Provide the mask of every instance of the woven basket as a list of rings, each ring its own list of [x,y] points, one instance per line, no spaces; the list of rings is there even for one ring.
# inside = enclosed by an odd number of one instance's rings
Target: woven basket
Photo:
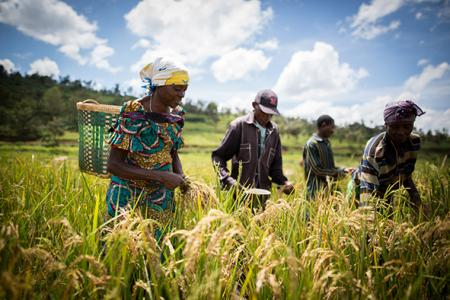
[[[110,127],[114,124],[120,111],[121,106],[100,104],[96,100],[88,99],[81,102],[77,102],[79,138],[79,167],[81,171],[101,177],[106,178],[110,176],[107,170],[107,162],[110,148],[106,141]]]

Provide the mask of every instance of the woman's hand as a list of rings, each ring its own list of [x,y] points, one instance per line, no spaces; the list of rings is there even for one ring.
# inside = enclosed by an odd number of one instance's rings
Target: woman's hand
[[[344,172],[347,174],[353,174],[354,171],[355,173],[356,168],[350,167],[348,168],[344,168]]]
[[[162,171],[158,173],[158,178],[157,180],[161,182],[166,188],[170,189],[174,189],[179,186],[185,183],[185,179],[182,175],[175,173],[166,171]]]

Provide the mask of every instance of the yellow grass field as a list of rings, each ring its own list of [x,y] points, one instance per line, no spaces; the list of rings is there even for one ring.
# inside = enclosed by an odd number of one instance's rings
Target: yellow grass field
[[[15,145],[3,143],[0,147],[1,169],[0,184],[0,299],[50,298],[55,299],[87,298],[92,299],[302,299],[445,299],[449,296],[450,260],[449,170],[445,157],[440,154],[420,159],[414,176],[423,200],[432,213],[426,216],[411,210],[404,190],[396,193],[394,207],[389,215],[381,202],[357,210],[345,197],[346,178],[340,182],[337,193],[324,192],[317,201],[310,203],[305,200],[303,170],[299,163],[301,152],[284,152],[284,169],[289,179],[295,182],[296,192],[289,196],[280,195],[275,187],[265,211],[254,214],[242,192],[235,200],[230,193],[219,191],[210,160],[210,151],[206,148],[200,149],[186,148],[180,154],[185,171],[193,182],[191,188],[183,193],[177,190],[177,209],[172,223],[160,244],[154,239],[153,230],[158,224],[149,219],[143,219],[137,209],[113,219],[106,218],[105,192],[109,180],[81,173],[77,167],[77,147],[62,147],[49,149],[35,145]],[[358,164],[358,158],[338,154],[336,158],[339,165],[348,166]]]

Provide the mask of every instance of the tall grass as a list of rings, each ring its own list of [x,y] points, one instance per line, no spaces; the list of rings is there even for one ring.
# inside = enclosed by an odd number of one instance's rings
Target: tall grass
[[[432,212],[428,217],[416,214],[409,206],[405,191],[396,192],[392,215],[387,215],[370,207],[355,209],[340,192],[321,194],[317,201],[310,203],[303,197],[304,181],[297,182],[297,192],[290,196],[279,195],[275,189],[264,211],[254,215],[242,194],[235,200],[232,194],[219,191],[214,180],[195,181],[190,190],[177,193],[178,205],[173,224],[159,244],[154,237],[155,222],[141,217],[138,211],[132,210],[113,219],[107,219],[104,197],[108,181],[79,173],[73,161],[45,159],[28,155],[14,155],[10,157],[2,156],[0,168],[0,299],[46,298],[59,299],[79,298],[220,299],[254,298],[259,299],[320,299],[324,298],[389,299],[447,298],[449,294],[450,260],[449,170],[445,165],[421,164],[414,175],[423,200]]]

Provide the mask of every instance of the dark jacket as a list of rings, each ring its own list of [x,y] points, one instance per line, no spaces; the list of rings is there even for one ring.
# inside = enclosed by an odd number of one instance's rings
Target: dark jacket
[[[240,177],[240,184],[247,187],[256,187],[270,190],[272,182],[282,185],[288,180],[283,174],[282,169],[281,143],[278,129],[276,123],[270,122],[267,126],[264,151],[259,156],[259,129],[256,127],[253,112],[245,116],[240,117],[231,122],[227,132],[219,147],[212,152],[212,159],[214,164],[218,167],[219,178],[224,186],[229,176],[237,180],[239,174],[240,164],[242,165]],[[232,166],[231,175],[227,167],[227,161],[232,159]]]

